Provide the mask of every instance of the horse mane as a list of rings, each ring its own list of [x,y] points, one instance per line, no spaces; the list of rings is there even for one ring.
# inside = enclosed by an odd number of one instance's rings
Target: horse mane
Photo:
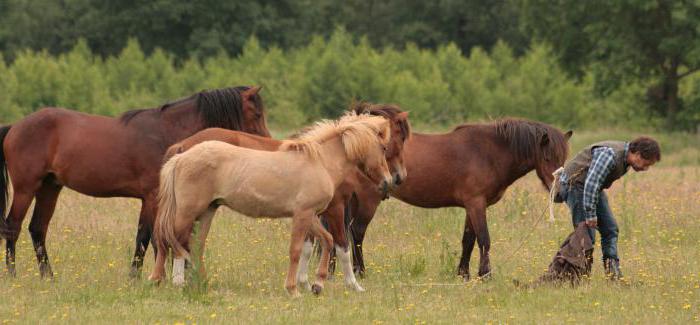
[[[380,140],[385,144],[389,139],[389,123],[382,117],[372,116],[368,114],[357,114],[353,111],[350,111],[337,120],[324,120],[317,122],[312,126],[307,128],[293,139],[283,141],[279,149],[281,151],[299,151],[305,153],[314,160],[320,159],[320,145],[324,142],[337,136],[342,137],[342,142],[348,158],[354,160],[362,158],[372,145],[379,141],[377,135],[380,131],[384,131],[384,138]]]
[[[245,86],[239,86],[237,87],[223,88],[200,92],[191,96],[167,103],[157,108],[147,109],[137,109],[125,112],[119,117],[122,123],[127,124],[142,113],[151,111],[156,112],[160,115],[171,107],[190,102],[194,102],[202,120],[205,128],[217,127],[234,130],[241,130],[243,125],[243,100],[240,93],[250,88]],[[259,110],[263,107],[262,99],[257,93],[253,100],[255,105]]]
[[[381,116],[387,119],[392,120],[398,114],[403,112],[399,106],[394,104],[378,104],[367,102],[353,102],[350,106],[350,110],[355,112],[357,114],[369,114],[375,116]],[[402,139],[404,142],[411,136],[411,129],[410,124],[407,119],[399,120],[399,125]]]
[[[552,159],[563,162],[566,160],[568,153],[568,147],[566,139],[563,133],[557,129],[547,124],[540,122],[523,119],[509,118],[499,119],[490,124],[495,128],[498,135],[506,141],[517,160],[548,160]]]

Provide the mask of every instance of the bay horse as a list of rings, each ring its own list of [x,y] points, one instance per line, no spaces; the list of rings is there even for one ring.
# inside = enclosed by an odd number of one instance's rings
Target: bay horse
[[[157,203],[158,177],[163,155],[170,145],[204,128],[217,127],[239,130],[269,137],[262,100],[258,93],[259,87],[234,87],[201,92],[189,97],[166,104],[158,108],[133,110],[125,113],[119,118],[92,115],[59,108],[44,108],[14,124],[0,129],[0,142],[2,146],[0,161],[0,217],[4,216],[8,191],[8,173],[13,187],[12,204],[7,218],[0,218],[0,233],[6,240],[6,261],[8,273],[15,275],[15,247],[25,215],[34,197],[36,201],[29,228],[42,277],[53,277],[45,244],[47,230],[61,189],[65,186],[87,195],[98,197],[127,197],[140,199],[142,203],[136,239],[136,247],[130,273],[132,277],[138,276],[151,236]]]
[[[390,135],[389,121],[379,116],[347,114],[337,121],[319,122],[296,139],[284,141],[278,151],[265,151],[239,147],[218,141],[205,141],[170,159],[162,168],[157,221],[154,234],[158,246],[156,264],[150,278],[158,282],[163,276],[167,247],[172,248],[174,257],[173,284],[184,284],[183,260],[190,258],[190,243],[195,222],[199,222],[198,240],[195,244],[198,252],[203,252],[213,216],[218,206],[224,205],[249,217],[292,217],[292,233],[290,247],[290,264],[285,287],[292,297],[300,296],[295,279],[305,236],[310,232],[321,239],[323,250],[317,281],[313,286],[313,293],[320,294],[327,274],[329,252],[333,245],[333,238],[322,226],[316,215],[327,207],[336,189],[348,175],[359,167],[381,189],[386,189],[392,180],[384,154]],[[200,254],[200,273],[204,271],[202,254]]]
[[[511,184],[534,169],[545,188],[549,190],[553,180],[552,173],[564,164],[568,155],[568,141],[573,132],[569,131],[565,133],[547,124],[530,120],[506,118],[489,123],[479,124],[463,124],[446,134],[428,134],[414,133],[404,147],[404,162],[408,175],[403,184],[392,191],[391,196],[409,204],[424,208],[463,207],[466,211],[465,224],[462,241],[462,253],[457,272],[464,280],[469,280],[469,262],[476,240],[478,243],[480,256],[479,277],[487,277],[491,271],[489,254],[490,240],[486,219],[486,208],[498,202]],[[358,188],[349,203],[349,226],[353,242],[354,270],[362,276],[365,272],[363,252],[363,242],[367,229],[381,200],[378,194]]]
[[[358,170],[347,177],[337,188],[331,201],[325,211],[320,214],[325,222],[332,237],[335,245],[335,251],[331,253],[338,257],[343,267],[346,286],[356,291],[364,291],[357,281],[353,269],[347,237],[345,223],[345,213],[346,203],[354,193],[356,188],[362,186],[369,192],[377,193],[376,188],[371,180]],[[399,185],[406,176],[406,169],[403,165],[403,145],[410,135],[410,126],[407,112],[403,112],[398,106],[389,104],[375,104],[363,102],[352,104],[350,110],[358,114],[366,114],[383,117],[390,121],[391,137],[385,153],[385,157],[392,173],[394,186]],[[175,155],[186,151],[196,145],[205,141],[220,141],[238,146],[257,150],[276,151],[282,145],[283,141],[254,135],[237,131],[214,128],[210,128],[201,131],[171,146],[163,157],[165,162]],[[312,249],[312,237],[307,237],[304,243],[297,280],[300,285],[310,290],[312,285],[308,282],[307,271]]]

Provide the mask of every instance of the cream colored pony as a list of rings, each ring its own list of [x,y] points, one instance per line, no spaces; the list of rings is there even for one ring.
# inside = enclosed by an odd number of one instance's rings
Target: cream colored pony
[[[294,140],[284,141],[279,151],[271,152],[247,149],[216,141],[206,141],[170,159],[161,170],[159,211],[154,233],[158,249],[155,268],[149,279],[159,281],[163,277],[167,247],[172,247],[174,256],[173,283],[184,284],[184,259],[189,259],[190,241],[195,221],[199,222],[198,252],[204,252],[204,246],[216,207],[223,205],[251,217],[293,217],[290,250],[290,264],[285,286],[291,296],[298,296],[296,275],[305,235],[310,231],[322,241],[322,256],[313,290],[317,295],[322,290],[328,267],[329,251],[333,246],[332,237],[320,224],[317,214],[326,208],[339,184],[358,167],[383,190],[393,181],[383,154],[390,135],[389,121],[381,117],[350,113],[339,120],[320,122]]]

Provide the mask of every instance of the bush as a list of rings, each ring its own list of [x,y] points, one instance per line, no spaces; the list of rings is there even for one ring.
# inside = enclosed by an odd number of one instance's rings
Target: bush
[[[240,85],[262,85],[271,124],[276,127],[295,128],[314,120],[338,116],[351,101],[356,99],[397,104],[410,112],[414,124],[452,126],[466,121],[509,116],[532,118],[564,127],[648,125],[649,117],[638,112],[645,111],[640,103],[642,87],[630,85],[604,98],[596,95],[589,77],[580,82],[568,77],[559,67],[554,56],[548,47],[536,43],[523,56],[515,56],[506,43],[499,43],[488,53],[476,47],[467,57],[452,43],[433,50],[425,50],[409,43],[402,52],[391,48],[379,50],[371,47],[365,39],[356,40],[341,28],[326,40],[316,36],[307,46],[285,51],[275,48],[263,49],[256,38],[249,39],[240,55],[234,58],[222,53],[203,61],[189,60],[177,64],[171,55],[158,49],[147,57],[137,42],[131,39],[118,56],[102,59],[91,54],[84,41],[79,41],[71,52],[55,57],[43,52],[21,52],[9,66],[0,62],[0,122],[11,122],[44,106],[61,106],[84,112],[115,116],[129,109],[155,106],[207,89]],[[697,94],[698,82],[691,82],[684,89],[691,94]],[[687,105],[700,106],[694,96],[687,96],[690,100]]]

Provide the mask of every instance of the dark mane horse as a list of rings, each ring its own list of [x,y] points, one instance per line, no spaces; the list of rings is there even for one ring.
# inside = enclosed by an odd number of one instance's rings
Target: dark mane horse
[[[469,279],[469,261],[474,245],[478,239],[480,257],[479,277],[488,275],[491,269],[489,260],[490,238],[486,221],[486,208],[499,201],[508,187],[516,180],[534,169],[545,187],[549,189],[553,179],[552,173],[564,164],[568,153],[568,141],[571,131],[565,134],[550,125],[533,121],[517,119],[504,119],[484,124],[464,124],[445,134],[427,134],[413,133],[404,148],[404,163],[408,175],[403,184],[392,192],[392,196],[412,205],[425,208],[464,207],[467,212],[462,243],[463,252],[457,273]],[[375,193],[360,190],[355,193],[348,204],[350,228],[353,239],[355,271],[363,275],[365,270],[362,246],[367,227],[373,217],[381,198]]]
[[[91,115],[59,108],[45,108],[12,125],[0,128],[0,142],[3,150],[0,159],[0,168],[8,173],[14,189],[12,205],[6,219],[0,218],[0,233],[7,241],[6,263],[10,273],[15,274],[15,246],[24,217],[33,199],[37,199],[29,227],[42,276],[52,276],[45,244],[46,234],[61,189],[66,186],[84,194],[99,197],[129,197],[142,199],[142,203],[131,275],[138,275],[150,240],[157,202],[158,177],[163,155],[170,145],[208,127],[221,127],[234,129],[269,137],[258,87],[236,87],[201,92],[195,95],[155,108],[129,111],[118,118]],[[0,189],[5,199],[9,188],[7,177],[0,177]],[[0,200],[0,217],[5,215],[6,200]]]

